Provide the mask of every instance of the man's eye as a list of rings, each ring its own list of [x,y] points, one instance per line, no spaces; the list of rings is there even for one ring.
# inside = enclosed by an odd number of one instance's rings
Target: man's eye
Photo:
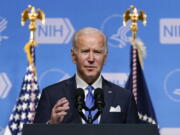
[[[80,52],[84,53],[88,53],[90,51],[86,50],[83,50]]]
[[[98,50],[94,51],[96,54],[101,54],[103,52],[101,51]]]

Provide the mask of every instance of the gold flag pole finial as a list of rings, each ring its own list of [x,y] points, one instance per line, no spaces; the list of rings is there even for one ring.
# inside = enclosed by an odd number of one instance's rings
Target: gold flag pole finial
[[[36,46],[37,44],[37,42],[35,40],[36,22],[37,19],[41,20],[42,24],[46,23],[45,22],[45,15],[43,11],[39,9],[35,10],[35,7],[31,5],[29,5],[28,8],[23,11],[21,15],[21,24],[23,27],[25,23],[28,19],[30,21],[29,26],[30,34],[30,38],[28,44],[27,42],[24,48],[26,53],[27,53],[27,57],[30,65],[34,65],[33,66],[35,69],[33,57],[31,53],[31,47]]]
[[[131,5],[130,8],[131,9],[126,10],[124,14],[123,15],[123,23],[125,27],[127,22],[127,21],[131,20],[132,21],[131,26],[131,30],[134,41],[136,38],[136,34],[138,30],[138,26],[137,24],[138,20],[142,21],[142,22],[145,26],[147,22],[146,20],[147,16],[144,11],[140,10],[139,9],[139,14],[137,8],[135,6]]]
[[[142,42],[136,40],[136,34],[138,30],[138,22],[139,20],[142,21],[143,24],[146,25],[147,21],[146,22],[147,16],[143,10],[137,10],[137,8],[135,6],[131,5],[129,9],[124,12],[123,17],[123,25],[126,26],[126,24],[130,19],[131,23],[131,26],[130,26],[132,34],[132,42],[131,40],[132,45],[136,47],[138,51],[138,55],[140,60],[141,65],[143,68],[142,64],[143,66],[143,55],[145,55],[145,52],[142,52],[146,49],[144,49],[144,45],[140,43]]]

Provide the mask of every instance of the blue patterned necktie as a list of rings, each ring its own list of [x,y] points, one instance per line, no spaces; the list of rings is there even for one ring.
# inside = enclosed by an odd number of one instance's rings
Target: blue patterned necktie
[[[92,92],[94,88],[90,85],[86,88],[88,91],[88,93],[86,97],[86,102],[85,100],[86,104],[86,105],[89,109],[94,106],[94,96]],[[93,120],[95,113],[96,115],[97,109],[93,111],[92,110],[89,114],[89,111],[85,111],[86,118],[88,119],[88,117],[91,117]],[[92,123],[94,124],[98,124],[98,120],[97,119]]]

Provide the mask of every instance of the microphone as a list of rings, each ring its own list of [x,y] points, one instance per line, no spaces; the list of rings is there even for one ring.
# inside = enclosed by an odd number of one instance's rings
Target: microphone
[[[100,111],[102,114],[103,109],[105,105],[104,98],[104,93],[102,89],[101,88],[97,88],[97,90],[96,88],[94,92],[95,104],[95,108],[99,109],[97,110]]]
[[[75,101],[75,106],[77,109],[79,113],[83,120],[84,119],[88,124],[88,121],[84,114],[83,114],[82,110],[84,107],[84,109],[89,111],[89,110],[86,106],[84,100],[85,96],[84,91],[82,88],[78,88],[77,90],[76,88]]]
[[[102,89],[101,88],[97,88],[96,90],[95,88],[94,95],[95,103],[93,107],[90,109],[93,110],[98,109],[98,111],[94,116],[92,122],[96,120],[103,111],[103,109],[105,105],[104,98],[104,94]]]
[[[84,109],[85,104],[84,100],[85,96],[84,92],[82,88],[78,88],[76,91],[75,102],[75,106],[79,112],[82,111],[83,107]]]

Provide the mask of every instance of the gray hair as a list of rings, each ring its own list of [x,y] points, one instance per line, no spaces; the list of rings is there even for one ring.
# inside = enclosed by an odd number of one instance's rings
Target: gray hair
[[[72,44],[72,50],[78,49],[77,48],[76,43],[79,35],[83,34],[98,33],[101,35],[102,35],[102,36],[104,40],[105,48],[105,50],[106,54],[108,50],[107,43],[107,38],[103,32],[98,29],[91,27],[87,27],[85,28],[78,30],[80,31],[75,32],[73,37]]]

